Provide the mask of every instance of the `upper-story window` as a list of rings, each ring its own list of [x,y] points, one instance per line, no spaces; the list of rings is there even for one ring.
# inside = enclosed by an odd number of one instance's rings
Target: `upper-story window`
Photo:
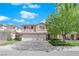
[[[40,29],[44,30],[44,26],[39,26]]]
[[[24,26],[24,29],[26,29],[26,26]]]
[[[33,26],[24,26],[24,29],[33,29]]]
[[[31,29],[33,29],[33,26],[31,26]]]

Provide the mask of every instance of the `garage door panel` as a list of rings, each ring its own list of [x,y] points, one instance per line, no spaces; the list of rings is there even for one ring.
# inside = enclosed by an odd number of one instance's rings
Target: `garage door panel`
[[[22,35],[22,41],[26,41],[37,40],[45,40],[46,39],[46,35],[43,35],[39,34],[41,35],[33,34],[31,35]]]
[[[31,38],[22,38],[22,41],[31,41],[33,39]]]

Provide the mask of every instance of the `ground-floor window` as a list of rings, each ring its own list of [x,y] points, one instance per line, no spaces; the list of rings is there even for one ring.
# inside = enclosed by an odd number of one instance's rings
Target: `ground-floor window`
[[[76,39],[79,40],[79,34],[76,34]]]
[[[71,39],[74,40],[74,34],[71,34]]]

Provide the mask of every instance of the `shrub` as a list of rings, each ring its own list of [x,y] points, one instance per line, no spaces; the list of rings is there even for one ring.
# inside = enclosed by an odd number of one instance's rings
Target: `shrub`
[[[9,38],[6,40],[10,41],[13,39]]]
[[[53,45],[54,46],[69,46],[69,44],[68,44],[64,41],[63,41],[60,39],[52,39],[48,41],[50,42],[49,43]]]
[[[16,36],[14,40],[21,41],[21,37],[17,35]]]
[[[17,38],[17,37],[13,40],[20,41],[21,41],[21,38]]]

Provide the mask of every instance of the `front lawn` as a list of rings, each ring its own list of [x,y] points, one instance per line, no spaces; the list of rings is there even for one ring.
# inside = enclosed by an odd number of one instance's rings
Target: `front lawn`
[[[64,41],[60,39],[52,39],[48,41],[48,42],[54,46],[79,46],[79,40],[66,40]]]
[[[67,40],[66,43],[70,44],[72,46],[79,46],[79,40]]]
[[[8,45],[13,44],[18,41],[13,40],[9,41],[5,40],[7,41],[2,40],[1,42],[0,40],[0,46]]]

